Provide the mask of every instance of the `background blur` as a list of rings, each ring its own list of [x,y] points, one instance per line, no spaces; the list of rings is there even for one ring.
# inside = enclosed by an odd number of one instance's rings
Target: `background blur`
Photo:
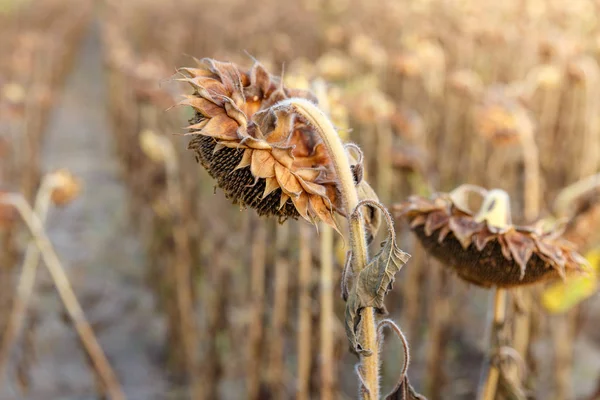
[[[332,373],[332,398],[355,398],[357,383],[343,328],[343,309],[338,284],[345,253],[341,238],[335,237],[335,316],[328,330],[320,330],[320,284],[318,235],[311,226],[294,221],[281,225],[231,205],[186,148],[188,138],[180,137],[190,112],[177,108],[167,111],[188,89],[171,80],[179,66],[195,66],[194,58],[210,57],[250,67],[254,56],[274,74],[284,74],[288,87],[319,87],[340,134],[358,143],[366,154],[368,179],[386,206],[434,189],[447,191],[465,182],[504,189],[511,193],[514,222],[524,222],[527,165],[539,168],[539,217],[550,216],[556,195],[565,186],[600,170],[600,2],[591,0],[421,1],[301,0],[295,2],[226,0],[106,0],[0,0],[0,190],[19,192],[33,202],[44,174],[64,167],[81,181],[81,194],[66,206],[51,207],[45,226],[98,340],[129,399],[186,399],[190,382],[200,384],[205,399],[321,398],[323,367]],[[414,256],[400,274],[386,302],[392,318],[405,330],[412,348],[411,383],[431,399],[473,399],[486,346],[489,291],[465,285],[425,255],[399,221],[400,246]],[[38,270],[21,329],[9,338],[10,317],[28,237],[24,224],[17,220],[0,225],[0,399],[96,399],[104,392],[44,266]],[[565,313],[549,313],[534,295],[528,384],[535,399],[595,399],[600,373],[600,296],[595,295]],[[403,361],[398,341],[389,339],[384,348],[383,387],[391,388]],[[323,364],[319,350],[324,334],[333,337],[335,362]],[[152,154],[154,144],[175,149],[175,157]],[[310,351],[299,354],[296,349],[303,337]],[[582,253],[600,244],[600,240],[581,249]],[[193,281],[177,279],[191,273]]]

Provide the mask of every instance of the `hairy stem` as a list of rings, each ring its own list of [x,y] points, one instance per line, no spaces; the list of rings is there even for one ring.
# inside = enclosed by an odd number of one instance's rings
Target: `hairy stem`
[[[324,143],[333,162],[344,204],[344,208],[347,215],[351,215],[358,204],[358,196],[348,158],[341,140],[331,122],[317,106],[308,100],[296,98],[292,98],[279,103],[280,108],[291,108],[305,119],[318,132]],[[361,320],[362,331],[361,335],[366,350],[371,350],[371,355],[367,357],[361,357],[360,369],[364,382],[368,386],[368,390],[362,390],[363,398],[369,400],[375,400],[379,398],[379,353],[374,312],[372,306],[362,309]],[[350,241],[352,248],[353,273],[355,277],[367,264],[368,256],[365,229],[362,218],[353,218],[348,220],[350,225]]]

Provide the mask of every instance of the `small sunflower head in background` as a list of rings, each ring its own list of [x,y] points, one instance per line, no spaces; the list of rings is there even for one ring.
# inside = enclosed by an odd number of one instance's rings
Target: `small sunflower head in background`
[[[509,93],[509,88],[505,87],[494,87],[487,90],[482,97],[480,103],[476,108],[474,115],[475,121],[475,127],[480,135],[496,144],[503,145],[507,145],[518,143],[525,137],[532,137],[534,129],[534,123],[528,111],[514,94]]]
[[[567,219],[566,223],[564,237],[575,244],[580,252],[584,253],[594,248],[600,244],[600,174],[596,174],[580,180],[563,189],[558,195],[554,204],[554,212],[557,217]]]
[[[588,269],[586,260],[576,252],[571,244],[560,237],[561,230],[543,230],[538,226],[516,226],[511,223],[509,199],[507,192],[497,189],[488,191],[482,188],[465,185],[450,193],[438,193],[429,198],[414,196],[407,201],[394,207],[395,215],[406,220],[421,243],[428,252],[454,271],[463,279],[478,286],[507,288],[531,284],[555,278],[565,278],[568,274],[584,272]],[[472,212],[465,204],[464,195],[470,188],[484,196],[479,213]]]

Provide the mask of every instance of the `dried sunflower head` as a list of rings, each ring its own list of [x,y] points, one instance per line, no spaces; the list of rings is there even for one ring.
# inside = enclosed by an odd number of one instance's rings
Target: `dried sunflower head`
[[[511,144],[518,143],[524,137],[531,137],[534,129],[534,123],[525,107],[519,101],[515,96],[508,93],[509,88],[503,87],[493,87],[485,93],[480,104],[477,106],[475,114],[475,125],[479,133],[484,137],[498,144]]]
[[[310,126],[294,114],[271,106],[285,99],[295,97],[316,100],[309,92],[285,88],[280,79],[272,76],[257,62],[248,72],[233,64],[204,59],[198,62],[198,67],[180,69],[186,77],[182,79],[194,88],[194,93],[180,103],[193,107],[195,114],[188,129],[193,138],[188,147],[196,152],[197,158],[233,202],[256,209],[259,215],[276,215],[281,219],[302,217],[313,223],[317,218],[335,227],[333,211],[343,212],[333,163],[318,133]]]
[[[81,190],[81,182],[76,178],[66,169],[61,169],[53,173],[55,181],[55,186],[50,198],[54,204],[58,206],[64,206],[72,202],[76,198],[77,198]]]
[[[567,220],[564,237],[575,244],[580,252],[584,253],[598,245],[600,242],[600,213],[600,173],[592,176],[585,178],[563,189],[558,196],[554,205],[554,210],[557,216]]]
[[[488,192],[478,187],[485,196],[481,210],[476,214],[472,212],[460,202],[459,192],[434,194],[430,199],[414,196],[405,202],[394,207],[395,215],[407,220],[412,230],[429,253],[454,270],[462,279],[482,287],[511,287],[530,284],[557,277],[565,277],[568,273],[585,271],[586,260],[573,249],[571,244],[560,238],[560,232],[555,230],[545,231],[536,226],[516,226],[511,223],[508,205],[508,196],[505,192],[497,190]]]

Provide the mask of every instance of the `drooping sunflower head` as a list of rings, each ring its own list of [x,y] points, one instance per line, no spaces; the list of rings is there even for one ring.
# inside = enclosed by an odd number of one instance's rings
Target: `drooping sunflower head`
[[[466,207],[460,195],[466,189],[462,187],[451,193],[437,193],[428,199],[416,196],[394,207],[395,215],[408,221],[411,229],[428,252],[457,273],[462,279],[482,287],[511,287],[531,284],[558,277],[564,278],[568,273],[586,272],[586,260],[576,252],[571,244],[560,237],[561,232],[557,230],[544,231],[539,226],[516,226],[511,223],[508,194],[500,190],[486,191],[480,187],[476,189],[485,196],[480,211],[475,214]]]
[[[598,228],[600,225],[600,174],[596,174],[583,179],[563,189],[557,197],[554,206],[554,211],[557,216],[567,220],[564,237],[575,244],[580,252],[584,253],[595,247],[600,241],[600,231]]]
[[[272,106],[288,98],[297,97],[316,101],[313,95],[306,91],[290,89],[283,86],[280,78],[272,76],[258,62],[249,70],[244,70],[234,64],[205,59],[195,68],[183,68],[179,71],[186,76],[181,80],[190,84],[194,90],[193,94],[186,97],[180,104],[192,107],[195,113],[187,129],[193,137],[188,147],[195,152],[199,161],[234,203],[253,208],[261,215],[275,215],[281,219],[302,217],[311,222],[321,220],[335,227],[333,211],[343,213],[334,165],[322,140],[314,128],[290,111]]]
[[[510,144],[517,143],[524,137],[530,137],[534,129],[534,123],[527,110],[519,101],[506,87],[493,87],[486,91],[480,103],[476,108],[475,117],[475,126],[480,135],[497,144]]]

